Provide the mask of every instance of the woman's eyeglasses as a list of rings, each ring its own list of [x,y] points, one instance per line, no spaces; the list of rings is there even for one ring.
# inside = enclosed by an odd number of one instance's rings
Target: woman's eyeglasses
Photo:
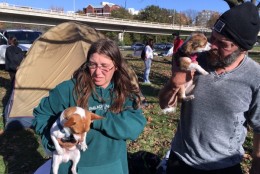
[[[114,67],[114,65],[110,66],[112,65],[104,64],[98,65],[95,63],[90,62],[86,64],[88,65],[87,66],[90,68],[88,69],[95,70],[98,68],[103,72],[106,73],[113,69]]]

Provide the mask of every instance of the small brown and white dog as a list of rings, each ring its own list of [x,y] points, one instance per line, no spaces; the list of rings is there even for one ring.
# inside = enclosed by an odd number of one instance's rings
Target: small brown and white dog
[[[195,70],[203,75],[207,75],[209,73],[203,69],[198,63],[195,63],[199,52],[206,51],[210,50],[210,45],[205,35],[201,33],[195,33],[190,36],[187,39],[174,55],[174,59],[176,62],[177,66],[179,66],[181,70],[187,71],[194,70]],[[180,88],[179,94],[179,98],[185,100],[190,100],[194,98],[194,95],[192,95],[186,96],[186,92],[185,91],[186,87],[192,84],[192,80],[188,82],[190,84],[182,85]]]
[[[62,162],[67,162],[72,159],[73,164],[71,170],[73,174],[77,174],[76,170],[77,164],[80,159],[80,149],[84,151],[87,149],[86,138],[87,133],[90,129],[90,125],[93,120],[101,119],[104,117],[99,116],[84,109],[80,107],[69,107],[62,112],[59,118],[55,121],[50,130],[51,138],[54,144],[56,150],[53,153],[53,159],[52,168],[53,174],[58,174],[58,170],[59,166]],[[71,147],[67,148],[60,147],[59,141],[65,142],[69,141],[74,144],[76,144]]]
[[[208,75],[208,72],[203,69],[196,61],[199,52],[207,51],[210,50],[210,43],[208,43],[207,38],[203,33],[193,33],[193,34],[186,39],[186,40],[178,50],[173,56],[173,60],[180,69],[184,71],[190,71],[194,70],[204,75]],[[194,99],[194,95],[186,95],[187,89],[188,89],[189,93],[194,87],[193,80],[189,80],[186,84],[179,86],[178,92],[177,94],[179,99],[184,100],[189,100]],[[164,104],[160,103],[161,108],[162,108],[164,113],[170,112],[174,112],[176,108],[176,102],[177,99],[171,98],[172,101],[169,101],[165,107],[165,102]],[[172,91],[172,89],[167,89],[167,88],[162,91],[160,91],[159,97],[163,97],[163,95],[169,96]],[[172,104],[174,104],[175,105],[173,108]]]

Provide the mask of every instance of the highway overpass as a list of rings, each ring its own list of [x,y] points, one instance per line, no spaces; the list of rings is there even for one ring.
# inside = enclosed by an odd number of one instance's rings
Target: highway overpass
[[[126,32],[137,33],[141,33],[161,35],[171,35],[175,31],[181,31],[181,34],[187,35],[195,31],[207,32],[211,32],[211,30],[207,28],[201,27],[194,27],[179,25],[173,25],[166,23],[154,23],[142,21],[138,21],[99,16],[82,15],[75,13],[59,11],[55,11],[43,9],[38,9],[30,7],[11,5],[7,3],[0,3],[0,22],[13,23],[30,24],[37,25],[54,26],[63,22],[72,21],[78,21],[86,24],[96,29],[96,30],[115,31],[123,33]]]
[[[55,11],[43,9],[39,9],[30,7],[18,6],[9,4],[4,2],[0,4],[0,22],[11,23],[30,24],[37,25],[54,26],[61,23],[69,21],[76,21],[84,23],[96,29],[96,30],[113,31],[119,32],[123,36],[124,32],[137,33],[151,34],[158,35],[171,35],[175,31],[180,31],[181,35],[188,35],[192,32],[198,31],[207,33],[211,33],[211,29],[203,27],[195,26],[174,25],[166,23],[154,23],[143,21],[136,21],[132,20],[122,19],[100,16],[82,15],[75,13],[59,11]],[[260,37],[260,31],[258,35]]]

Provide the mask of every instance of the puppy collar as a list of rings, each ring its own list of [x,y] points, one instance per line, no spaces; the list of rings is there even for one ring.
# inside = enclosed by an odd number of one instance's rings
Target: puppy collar
[[[64,134],[65,134],[66,139],[68,137],[70,137],[70,132],[61,125],[61,123],[60,116],[57,121],[57,125],[60,131]]]
[[[196,53],[194,53],[190,55],[190,57],[193,63],[194,62],[197,60],[198,54]]]

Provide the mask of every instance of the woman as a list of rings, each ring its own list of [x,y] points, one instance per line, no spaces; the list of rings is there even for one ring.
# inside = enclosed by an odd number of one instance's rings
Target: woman
[[[150,79],[149,81],[149,76],[151,68],[153,56],[153,46],[154,42],[153,39],[149,39],[146,45],[145,50],[145,57],[144,61],[145,65],[144,75],[143,79],[144,77],[144,83],[151,84]]]
[[[38,107],[34,109],[34,115],[33,126],[38,134],[41,135],[43,145],[46,150],[50,151],[54,150],[50,136],[49,130],[53,123],[64,109],[71,106],[79,106],[87,109],[105,118],[101,120],[97,120],[93,122],[91,129],[88,133],[86,142],[88,146],[87,150],[81,154],[81,158],[78,164],[78,174],[87,173],[113,173],[128,174],[127,152],[126,141],[128,139],[135,140],[144,129],[146,121],[139,106],[140,102],[139,89],[132,85],[130,78],[127,72],[127,65],[122,57],[118,47],[114,42],[110,40],[102,39],[92,44],[87,55],[87,61],[74,73],[73,78],[60,84],[51,91],[48,97],[42,99]],[[59,173],[70,173],[71,162],[61,164],[59,168]]]

